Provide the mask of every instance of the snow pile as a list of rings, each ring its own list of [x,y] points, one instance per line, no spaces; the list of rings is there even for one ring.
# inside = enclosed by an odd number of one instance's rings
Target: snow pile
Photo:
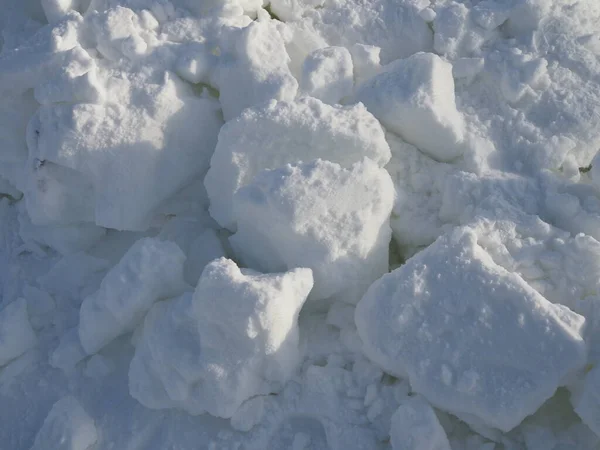
[[[0,0],[0,413],[0,447],[10,449],[280,449],[595,450],[600,448],[600,82],[600,8],[595,0],[271,0]]]
[[[368,159],[345,170],[335,163],[318,160],[310,163],[299,164],[260,173],[251,183],[237,192],[234,198],[234,211],[237,217],[238,231],[230,240],[235,251],[247,265],[266,271],[278,271],[307,266],[313,270],[316,285],[311,293],[311,300],[330,299],[356,303],[372,282],[388,270],[388,250],[391,233],[388,223],[393,201],[393,185],[387,173]]]
[[[146,317],[142,333],[129,372],[129,382],[131,395],[149,408],[181,408],[192,414],[208,413],[221,417],[230,418],[245,400],[258,395],[278,392],[293,374],[300,361],[297,320],[299,312],[313,285],[312,275],[310,269],[296,269],[287,273],[265,275],[246,269],[239,269],[232,260],[221,258],[212,262],[205,268],[194,294],[186,294],[176,299],[158,303]]]

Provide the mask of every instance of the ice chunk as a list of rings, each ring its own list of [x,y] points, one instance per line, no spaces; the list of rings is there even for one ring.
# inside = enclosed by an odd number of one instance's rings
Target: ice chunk
[[[384,67],[382,73],[363,84],[356,97],[389,129],[433,158],[442,161],[450,161],[463,153],[462,144],[464,133],[463,116],[456,110],[452,66],[434,53],[418,53],[405,59],[396,61]]]
[[[280,271],[298,267],[308,267],[314,270],[315,286],[311,294],[313,300],[329,298],[356,303],[372,282],[388,270],[388,248],[391,235],[389,219],[394,197],[393,185],[388,173],[369,160],[355,164],[347,170],[334,163],[318,160],[310,163],[290,165],[280,169],[262,172],[247,186],[239,190],[233,200],[238,222],[238,231],[230,240],[238,256],[249,266],[265,271]]]
[[[3,307],[0,311],[0,367],[5,365],[12,360],[18,357],[36,345],[37,339],[29,321],[27,309],[27,303],[25,299],[20,298]]]
[[[440,423],[434,411],[428,403],[422,398],[417,396],[409,399],[402,404],[392,416],[390,433],[392,448],[394,450],[451,450],[450,444],[445,432]]]
[[[357,306],[355,320],[367,356],[396,376],[408,376],[414,391],[422,394],[434,405],[453,414],[474,425],[484,425],[509,431],[538,409],[573,372],[581,368],[586,362],[586,349],[581,333],[585,319],[564,306],[551,304],[517,275],[498,266],[478,244],[474,232],[465,228],[443,236],[425,250],[412,258],[403,266],[374,283]]]
[[[600,437],[600,365],[595,365],[586,375],[583,384],[579,389],[575,391],[571,397],[571,401],[574,407],[575,412],[580,416],[582,420],[596,435]]]
[[[367,157],[383,167],[389,160],[391,155],[381,124],[361,105],[346,107],[326,105],[319,100],[308,97],[294,102],[271,102],[263,107],[246,110],[241,116],[225,125],[220,132],[217,147],[211,161],[211,166],[204,181],[211,202],[210,214],[223,226],[235,231],[235,221],[232,214],[232,199],[237,190],[250,182],[255,175],[264,169],[272,169],[300,161],[308,162],[319,157],[347,167]]]
[[[235,44],[229,53],[224,54],[217,69],[214,83],[220,91],[220,99],[226,121],[239,115],[244,109],[272,99],[289,101],[295,98],[298,87],[298,83],[292,75],[288,66],[290,59],[287,53],[282,37],[274,24],[267,21],[253,23],[239,32],[238,38],[234,40]]]
[[[45,450],[49,449],[58,450],[89,450],[95,443],[98,438],[97,431],[93,420],[85,411],[77,399],[71,396],[66,396],[55,403],[45,419],[43,424],[37,435],[31,450]]]
[[[181,294],[187,286],[183,279],[185,256],[176,244],[152,238],[145,238],[137,241],[127,252],[118,264],[111,269],[102,281],[100,289],[83,300],[80,312],[79,334],[82,346],[88,354],[94,354],[118,336],[133,330],[156,301]]]
[[[335,104],[352,94],[354,85],[353,72],[353,64],[350,52],[345,47],[326,47],[314,51],[309,54],[304,61],[301,85],[302,90],[312,96],[319,99],[328,104]]]
[[[45,170],[48,182],[41,184],[29,183],[40,192],[36,203],[28,202],[28,209],[35,222],[54,221],[65,215],[73,222],[78,216],[81,221],[90,220],[92,206],[96,224],[110,228],[133,230],[145,230],[149,225],[155,208],[189,182],[193,176],[203,173],[208,167],[209,160],[215,146],[220,125],[216,101],[181,94],[183,89],[168,75],[162,84],[147,84],[142,92],[135,92],[131,103],[99,105],[88,104],[43,106],[29,124],[28,135],[31,171],[28,176],[38,179],[40,170]],[[61,174],[55,174],[56,182],[51,184],[53,173],[47,163],[53,163],[64,168]],[[81,197],[73,196],[72,192],[81,192]],[[88,202],[89,198],[93,194],[94,201]]]
[[[292,375],[300,361],[297,321],[299,312],[313,285],[312,275],[310,269],[296,269],[289,272],[264,275],[247,269],[239,269],[233,261],[221,258],[210,263],[204,270],[194,294],[186,294],[176,299],[157,303],[147,316],[129,371],[130,394],[148,408],[181,408],[192,414],[207,412],[213,415],[226,418],[232,417],[243,402],[254,396],[279,391]]]

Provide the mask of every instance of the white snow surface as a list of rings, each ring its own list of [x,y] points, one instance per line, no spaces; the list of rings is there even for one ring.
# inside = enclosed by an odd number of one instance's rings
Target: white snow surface
[[[0,0],[0,449],[361,450],[600,450],[600,3],[591,0]]]

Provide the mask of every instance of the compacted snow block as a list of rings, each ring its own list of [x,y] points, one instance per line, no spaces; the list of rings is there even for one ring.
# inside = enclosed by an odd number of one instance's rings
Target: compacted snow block
[[[248,266],[266,272],[287,270],[296,267],[308,267],[313,270],[315,284],[310,300],[328,299],[356,303],[371,283],[388,270],[388,248],[391,235],[389,219],[394,199],[394,187],[388,173],[371,161],[366,160],[346,169],[327,161],[317,160],[312,162],[293,165],[260,173],[249,185],[239,190],[233,199],[239,231],[229,239],[237,254]]]
[[[353,63],[351,54],[349,50],[343,47],[327,47],[315,50],[308,55],[304,61],[303,65],[301,85],[302,90],[312,96],[319,99],[328,104],[333,104],[338,103],[344,98],[350,96],[353,92],[354,84]]]
[[[297,320],[299,313],[314,283],[310,269],[297,269],[285,273],[263,274],[246,269],[239,269],[234,262],[224,257],[207,264],[193,295],[187,293],[176,299],[157,303],[147,315],[129,372],[130,394],[145,406],[151,408],[181,408],[191,414],[209,413],[217,417],[230,418],[244,401],[254,396],[278,392],[292,375],[300,361]]]
[[[71,396],[67,396],[56,402],[48,414],[42,426],[37,435],[31,450],[88,450],[97,442],[98,434],[93,419],[89,416],[80,404],[77,399]]]
[[[361,104],[348,107],[330,106],[314,98],[306,97],[293,102],[270,102],[265,105],[244,111],[241,116],[225,124],[221,130],[205,181],[205,185],[210,199],[210,212],[213,218],[223,226],[235,231],[235,223],[232,211],[232,199],[237,190],[250,182],[255,175],[264,169],[272,169],[300,161],[306,162],[321,158],[337,163],[346,168],[368,156],[382,167],[391,159],[391,153],[381,125]]]
[[[409,399],[400,406],[392,416],[391,421],[390,438],[393,450],[451,450],[450,444],[445,432],[432,408],[420,395]]]
[[[3,307],[0,311],[0,367],[21,355],[31,348],[35,346],[37,339],[30,323],[27,308],[27,303],[25,299],[21,298]]]
[[[83,347],[88,354],[94,354],[117,337],[134,329],[157,300],[173,297],[184,292],[188,286],[184,281],[184,271],[185,255],[175,243],[151,238],[145,238],[138,241],[128,250],[119,263],[110,270],[102,281],[99,290],[83,300],[80,311],[79,336]]]
[[[468,229],[459,229],[451,234],[443,236],[425,250],[410,259],[408,263],[374,283],[356,307],[355,320],[367,356],[388,372],[397,376],[408,377],[414,391],[423,395],[435,406],[449,412],[474,425],[486,425],[507,432],[540,407],[573,372],[581,368],[586,362],[586,348],[581,334],[585,319],[563,306],[550,303],[518,276],[495,264],[489,255],[478,245],[475,233]]]
[[[27,205],[30,215],[36,224],[58,221],[66,215],[74,222],[95,221],[96,225],[123,230],[144,230],[149,226],[154,209],[188,183],[195,176],[205,172],[216,143],[221,122],[216,102],[202,98],[180,95],[181,88],[168,76],[162,85],[146,85],[145,91],[132,94],[131,103],[99,105],[87,104],[59,104],[41,107],[29,124],[27,140],[30,154],[27,197],[40,197],[43,201],[28,200]],[[51,163],[64,168],[55,170],[54,182],[39,183],[35,173]],[[71,192],[81,192],[81,197],[74,196]]]
[[[379,119],[384,126],[438,161],[449,161],[462,154],[462,143],[464,135],[464,125],[462,116],[457,110],[455,102],[454,83],[451,64],[432,53],[418,53],[405,59],[395,61],[384,67],[382,72],[363,84],[357,95],[357,99],[365,104],[369,111]]]

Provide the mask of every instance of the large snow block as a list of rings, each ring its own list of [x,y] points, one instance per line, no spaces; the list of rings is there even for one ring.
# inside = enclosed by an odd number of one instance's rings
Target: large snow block
[[[287,270],[297,267],[308,267],[313,270],[315,284],[310,300],[328,299],[356,303],[371,283],[388,270],[388,256],[391,233],[389,219],[394,199],[393,184],[387,172],[368,159],[347,169],[327,161],[317,160],[312,162],[286,166],[284,168],[261,172],[250,184],[238,191],[234,198],[234,206],[239,230],[230,240],[236,253],[248,266],[266,272]]]
[[[29,186],[26,195],[38,199],[26,201],[31,218],[38,224],[64,220],[65,216],[73,222],[94,220],[97,225],[122,230],[146,230],[150,224],[154,211],[161,203],[181,189],[195,176],[205,173],[214,149],[221,123],[216,102],[203,98],[180,95],[180,88],[173,79],[168,77],[162,85],[147,85],[144,92],[137,92],[131,103],[99,105],[87,104],[59,104],[41,107],[29,124],[27,140],[30,156],[28,167]],[[48,179],[50,174],[46,165],[50,163],[63,167],[61,172],[55,167],[53,179],[40,184],[37,172],[44,171]],[[81,197],[92,200],[85,202],[71,192],[81,192]]]
[[[357,100],[362,102],[387,128],[435,159],[441,161],[450,161],[463,153],[464,124],[463,118],[456,108],[452,65],[433,53],[418,53],[405,59],[395,61],[384,67],[383,72],[364,83],[357,94]]]
[[[443,236],[403,266],[374,283],[356,307],[355,320],[367,356],[387,371],[397,376],[408,377],[413,389],[424,396],[434,405],[457,416],[474,425],[486,425],[508,432],[540,407],[568,377],[586,363],[586,347],[581,335],[585,319],[563,306],[550,303],[517,275],[497,265],[478,243],[474,231],[467,229],[459,229],[451,234]]]
[[[297,321],[298,315],[313,285],[312,275],[310,269],[296,269],[287,273],[262,274],[246,269],[239,269],[233,261],[221,257],[207,265],[194,292],[169,301],[157,303],[146,317],[142,333],[129,372],[130,394],[149,409],[180,408],[191,414],[209,413],[219,417],[230,418],[245,400],[255,396],[279,391],[293,374],[301,360]]]
[[[117,265],[110,270],[102,281],[99,290],[84,299],[80,311],[79,336],[83,347],[88,354],[94,354],[117,337],[134,329],[156,301],[180,295],[188,287],[184,280],[184,271],[185,255],[175,243],[154,238],[145,238],[138,241],[130,248]]]
[[[306,97],[293,102],[270,102],[266,105],[244,111],[240,117],[225,124],[219,134],[218,141],[205,182],[210,201],[210,212],[213,218],[223,226],[235,231],[232,207],[233,196],[239,188],[249,183],[256,174],[265,169],[272,169],[300,161],[308,162],[318,158],[325,159],[347,167],[367,157],[383,167],[390,160],[391,154],[381,124],[361,105],[346,107],[329,106],[314,98]]]

